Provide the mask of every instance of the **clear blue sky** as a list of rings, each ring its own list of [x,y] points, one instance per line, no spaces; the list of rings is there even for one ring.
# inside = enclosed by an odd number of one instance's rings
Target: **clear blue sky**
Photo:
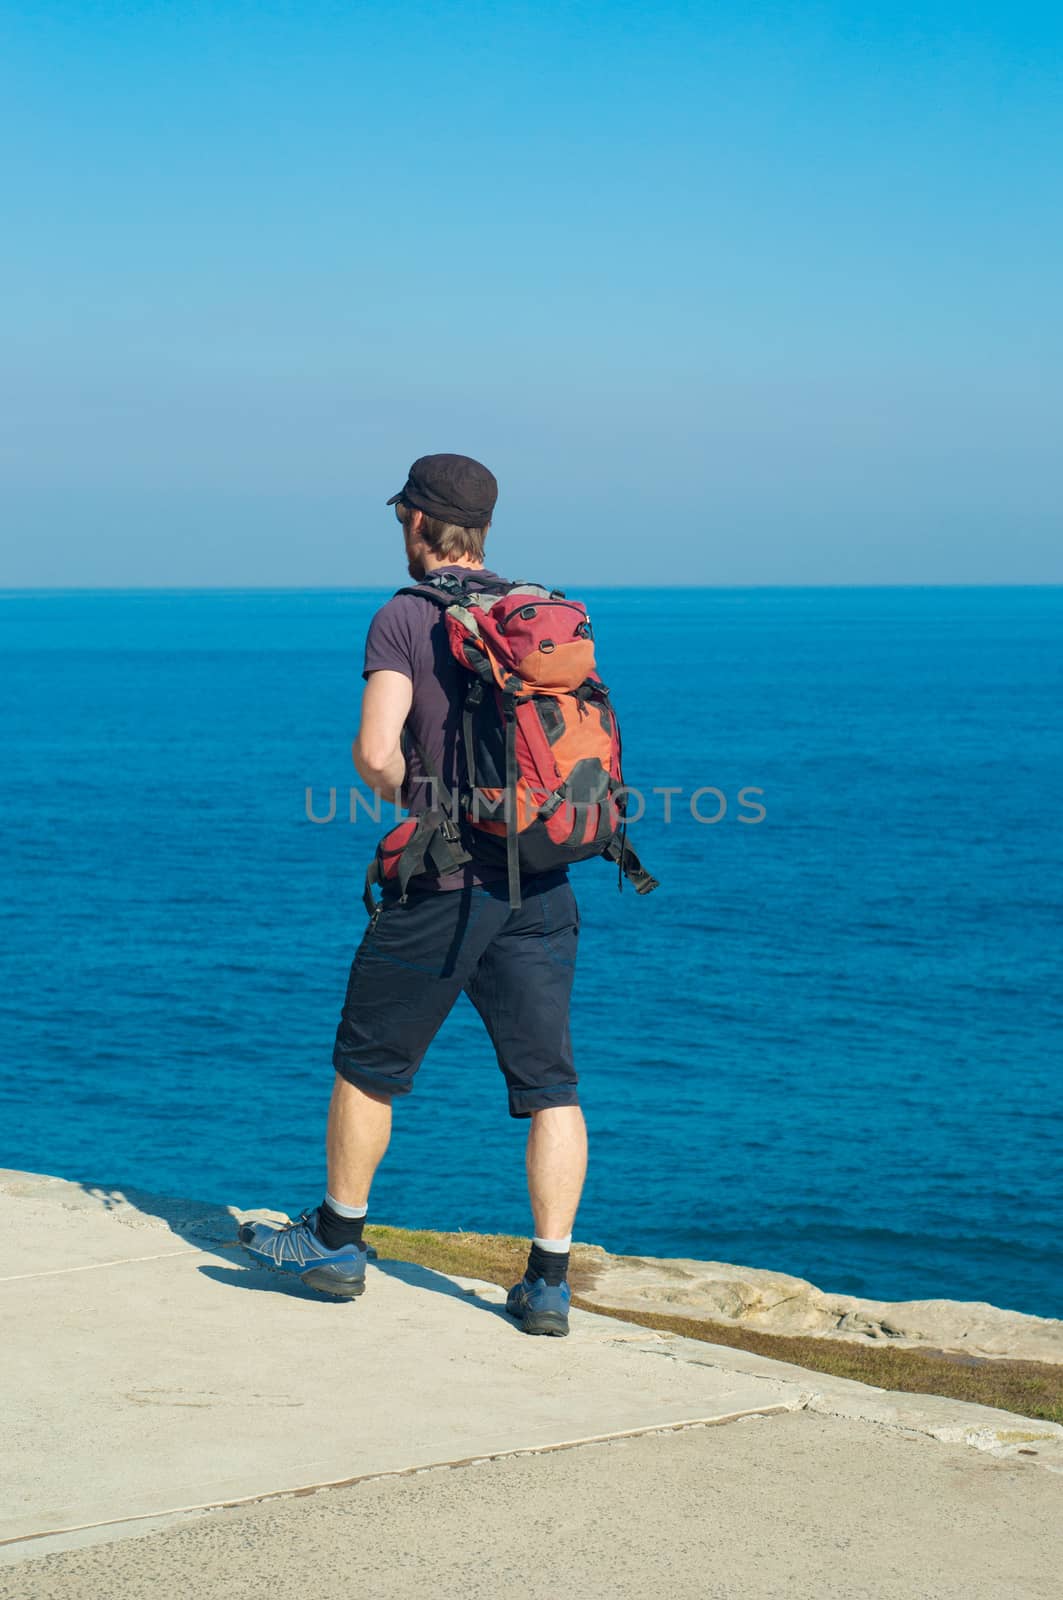
[[[486,459],[503,484],[492,543],[496,565],[557,581],[752,583],[1063,582],[1063,207],[1063,23],[1058,6],[927,4],[488,3],[9,3],[0,13],[0,145],[3,155],[0,585],[353,585],[401,578],[387,498],[422,451],[461,450]]]

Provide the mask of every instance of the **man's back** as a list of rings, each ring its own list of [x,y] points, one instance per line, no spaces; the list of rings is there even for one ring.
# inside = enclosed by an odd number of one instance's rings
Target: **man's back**
[[[467,676],[451,652],[443,612],[431,599],[398,592],[375,614],[367,634],[363,674],[367,681],[374,671],[392,671],[410,678],[413,694],[406,720],[406,773],[401,792],[402,804],[415,816],[439,802],[429,773],[425,771],[420,752],[424,751],[449,792],[457,793],[462,783],[461,714]],[[504,874],[499,866],[473,861],[465,867],[439,876],[429,873],[422,881],[425,888],[454,889],[499,881]],[[487,588],[505,581],[488,569],[449,564],[434,569],[439,575],[453,574],[471,589]]]
[[[412,680],[413,696],[407,722],[412,744],[407,753],[407,772],[402,794],[403,802],[414,814],[426,809],[432,797],[416,746],[424,750],[450,790],[460,784],[460,717],[467,675],[451,653],[442,609],[420,596],[398,593],[375,614],[366,639],[363,677],[380,670],[399,672]],[[490,569],[450,565],[434,569],[440,575],[452,574],[473,590],[504,582]]]

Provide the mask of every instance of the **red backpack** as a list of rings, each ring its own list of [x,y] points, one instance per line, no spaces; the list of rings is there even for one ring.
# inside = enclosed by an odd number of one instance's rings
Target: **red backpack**
[[[613,861],[641,895],[658,887],[626,840],[620,732],[607,689],[596,672],[592,629],[586,608],[558,591],[523,582],[474,589],[448,573],[397,592],[418,595],[442,608],[451,652],[468,674],[461,715],[461,779],[458,794],[451,794],[418,742],[412,741],[435,792],[431,809],[400,823],[381,841],[367,878],[366,904],[373,911],[372,883],[396,880],[403,899],[411,879],[427,869],[445,873],[471,860],[506,867],[511,907],[521,906],[520,876],[545,872],[599,854]]]

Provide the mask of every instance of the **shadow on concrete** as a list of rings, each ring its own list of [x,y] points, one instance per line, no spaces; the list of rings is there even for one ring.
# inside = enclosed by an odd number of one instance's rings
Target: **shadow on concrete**
[[[238,1210],[219,1204],[153,1194],[135,1189],[81,1182],[78,1186],[86,1196],[108,1211],[118,1213],[129,1208],[164,1221],[177,1238],[217,1258],[226,1265],[203,1265],[199,1272],[228,1287],[256,1292],[282,1293],[298,1298],[344,1304],[307,1287],[298,1280],[260,1267],[243,1254],[237,1238]],[[460,1287],[444,1275],[417,1264],[377,1258],[374,1253],[370,1256],[374,1269],[422,1290],[462,1300],[504,1321],[518,1333],[520,1327],[507,1314],[502,1305]]]
[[[200,1275],[230,1288],[254,1292],[260,1292],[340,1306],[352,1304],[356,1302],[322,1294],[302,1284],[299,1279],[258,1266],[245,1257],[246,1266],[202,1265],[198,1270]]]
[[[106,1211],[116,1213],[131,1209],[165,1222],[176,1237],[208,1253],[231,1259],[234,1252],[238,1250],[236,1209],[214,1203],[158,1195],[132,1188],[81,1182],[78,1186],[87,1196]]]
[[[516,1331],[520,1331],[518,1323],[507,1314],[502,1304],[485,1298],[477,1292],[464,1289],[445,1276],[421,1265],[394,1260],[377,1260],[376,1269],[388,1275],[413,1286],[462,1300],[500,1318]]]
[[[274,1272],[248,1261],[245,1267],[207,1264],[198,1269],[202,1275],[230,1287],[255,1292],[279,1293],[316,1302],[330,1301],[334,1304],[348,1303],[306,1287],[296,1277]],[[420,1289],[460,1300],[496,1317],[518,1331],[518,1326],[506,1313],[503,1306],[472,1291],[462,1289],[448,1278],[425,1267],[404,1262],[378,1259],[374,1263],[375,1270]],[[372,1295],[372,1279],[370,1275],[366,1293]]]

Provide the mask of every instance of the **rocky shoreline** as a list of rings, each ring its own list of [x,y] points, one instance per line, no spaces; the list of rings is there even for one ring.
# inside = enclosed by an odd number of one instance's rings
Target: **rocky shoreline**
[[[776,1272],[711,1261],[609,1255],[597,1246],[576,1246],[573,1259],[579,1274],[578,1292],[586,1303],[619,1310],[665,1313],[779,1335],[801,1336],[935,1351],[975,1360],[1014,1359],[1063,1364],[1063,1322],[999,1308],[988,1303],[935,1300],[887,1302],[829,1293],[804,1280]]]

